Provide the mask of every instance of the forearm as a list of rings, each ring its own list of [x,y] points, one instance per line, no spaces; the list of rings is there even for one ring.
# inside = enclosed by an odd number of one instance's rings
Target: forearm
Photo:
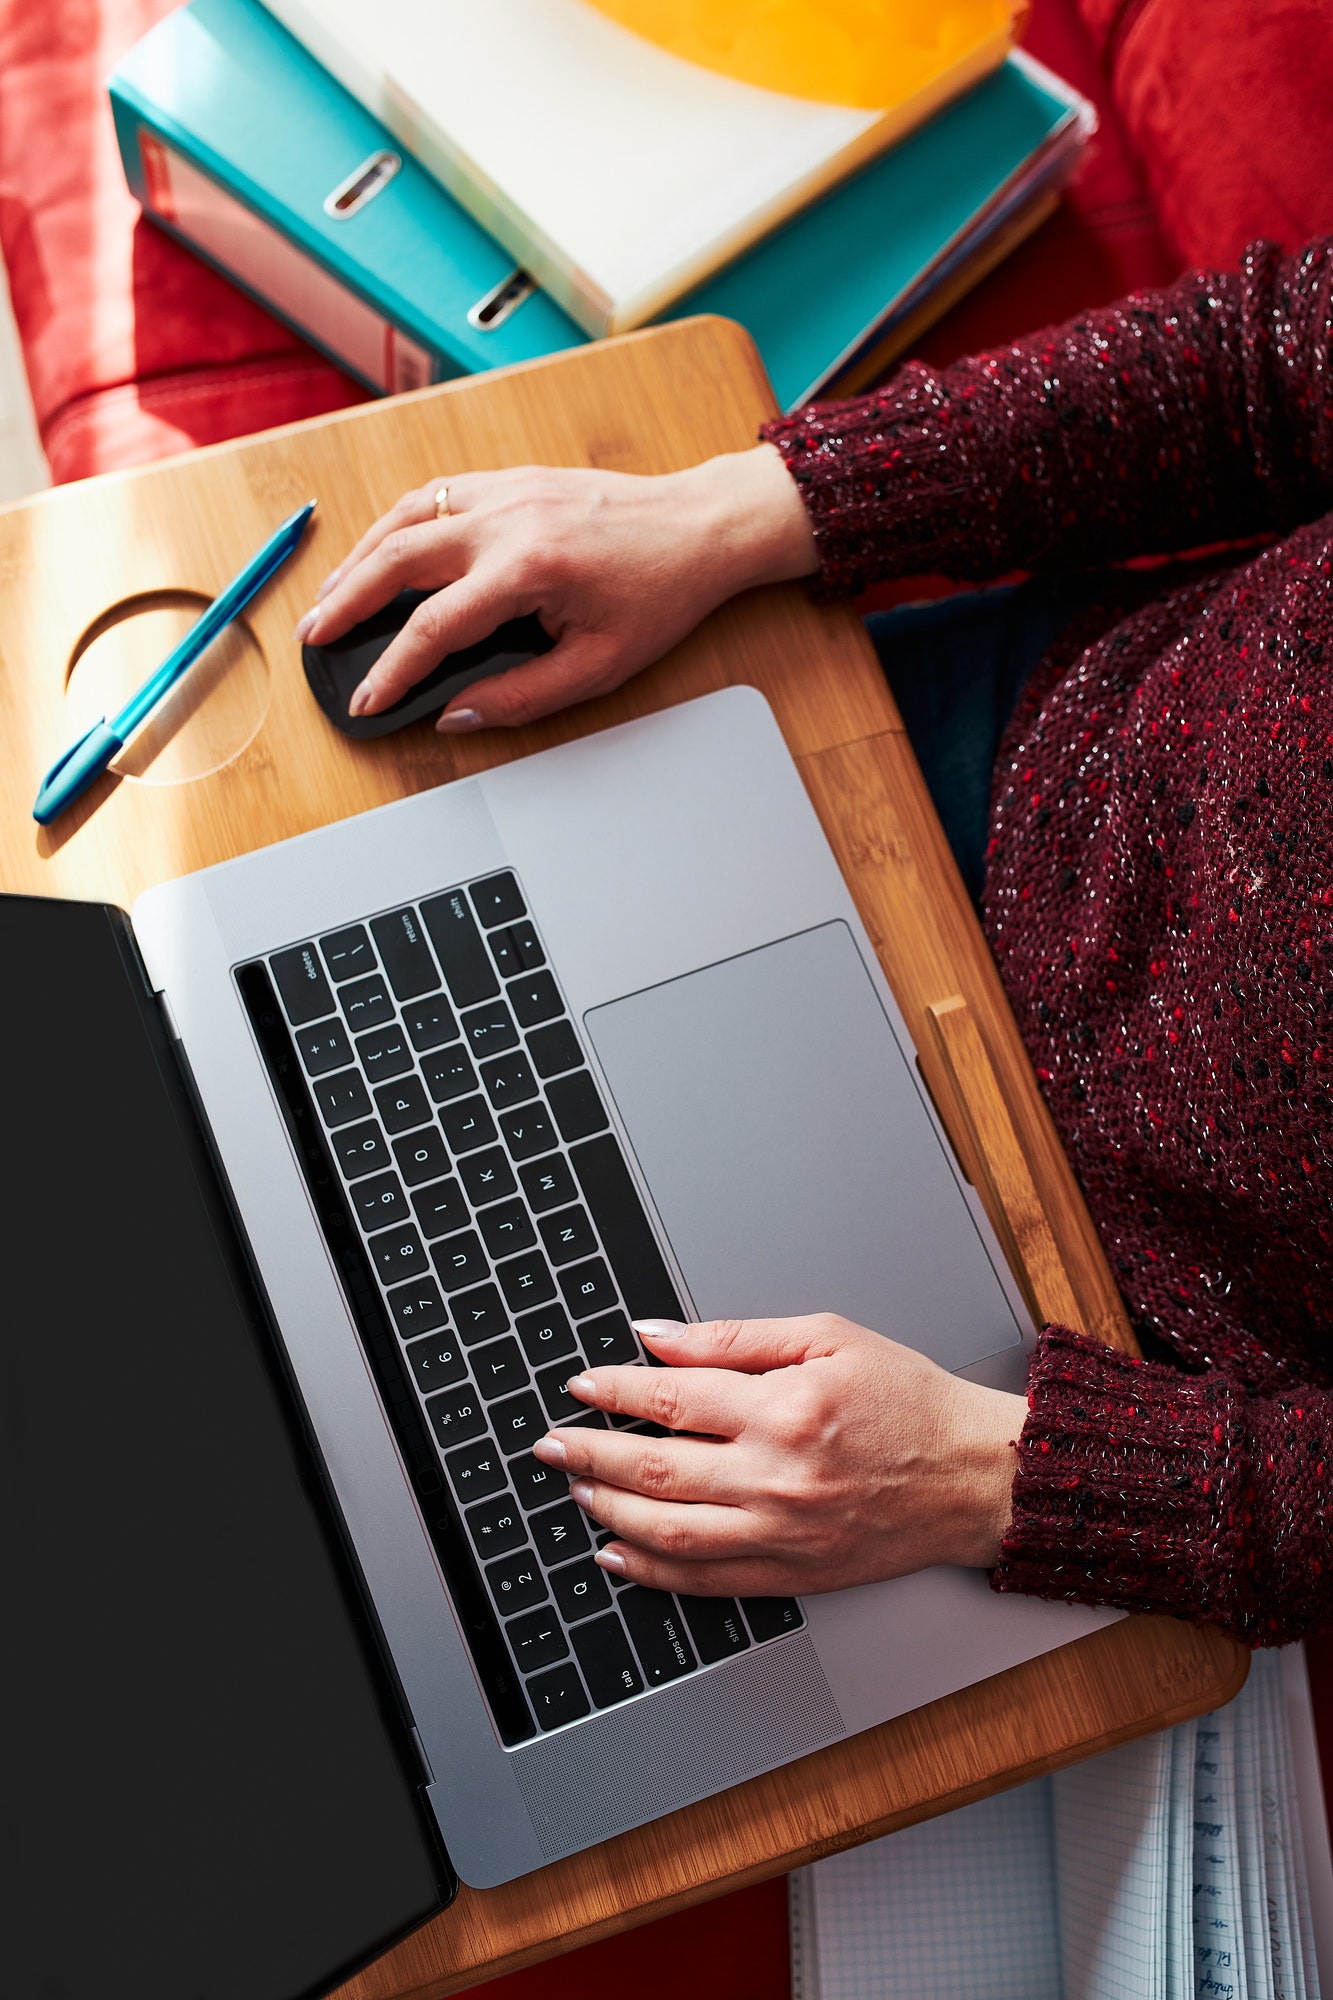
[[[856,590],[879,577],[935,571],[979,580],[1019,568],[1092,566],[1143,554],[1177,551],[1287,526],[1333,505],[1333,453],[1323,385],[1330,309],[1330,259],[1326,249],[1284,264],[1261,245],[1234,275],[1189,274],[1166,292],[1140,295],[936,374],[918,363],[905,366],[882,390],[843,405],[813,406],[764,428],[781,452],[809,507],[821,560],[820,589],[827,595]]]
[[[1029,1413],[1019,1445],[1012,1513],[994,1580],[996,1587],[1214,1622],[1249,1644],[1284,1644],[1333,1622],[1333,1572],[1328,1561],[1326,1509],[1333,1494],[1333,1396],[1307,1384],[1270,1398],[1250,1397],[1238,1382],[1216,1371],[1202,1375],[1135,1360],[1057,1328],[1042,1336],[1029,1381]]]

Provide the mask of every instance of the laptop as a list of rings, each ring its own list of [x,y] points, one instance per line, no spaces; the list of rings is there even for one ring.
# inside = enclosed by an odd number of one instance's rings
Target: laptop
[[[840,1312],[995,1387],[1021,1388],[1033,1328],[989,1225],[926,1096],[906,1029],[770,710],[756,690],[737,686],[149,889],[116,932],[128,1028],[153,1014],[163,1088],[186,1086],[197,1130],[175,1132],[195,1163],[174,1192],[209,1225],[172,1221],[165,1331],[153,1334],[156,1376],[247,1322],[249,1390],[266,1407],[268,1453],[245,1439],[237,1380],[225,1421],[212,1409],[206,1366],[171,1419],[164,1461],[141,1435],[122,1476],[151,1490],[153,1518],[254,1506],[254,1482],[300,1476],[301,1532],[262,1562],[251,1633],[289,1616],[279,1579],[309,1595],[341,1687],[291,1770],[292,1685],[315,1687],[303,1610],[264,1733],[275,1784],[315,1787],[325,1826],[371,1825],[398,1892],[355,1916],[364,1949],[440,1903],[451,1878],[494,1886],[1079,1637],[1115,1614],[992,1594],[983,1574],[947,1569],[809,1599],[686,1600],[617,1583],[593,1563],[595,1531],[529,1448],[552,1422],[606,1423],[568,1398],[563,1382],[586,1364],[645,1361],[632,1320]],[[160,1636],[191,1560],[188,1535],[128,1584],[113,1643],[151,1672],[135,1621]],[[31,1074],[24,1115],[40,1122],[70,1010],[54,1003],[83,979],[71,957],[39,1007],[25,987]],[[62,1264],[97,1204],[88,1186],[45,1209],[34,1265],[59,1302]],[[191,1788],[227,1780],[193,1765],[189,1660],[176,1649],[171,1708]],[[336,1809],[340,1712],[372,1798]],[[154,1219],[143,1215],[134,1274],[110,1262],[98,1285],[113,1300],[154,1262]],[[123,1109],[110,1086],[89,1112],[103,1155]],[[226,1266],[227,1315],[181,1247]],[[85,1017],[111,1074],[105,997]],[[229,1632],[246,1620],[244,1587],[228,1578]],[[133,1130],[123,1136],[130,1196],[142,1167]],[[96,1495],[80,1511],[98,1560]],[[83,921],[88,906],[22,904]]]

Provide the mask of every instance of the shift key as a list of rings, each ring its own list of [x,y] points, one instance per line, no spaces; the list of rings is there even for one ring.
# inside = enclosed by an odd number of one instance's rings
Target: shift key
[[[465,895],[461,890],[434,897],[421,905],[421,914],[437,955],[455,1006],[461,1009],[496,996],[500,990],[499,980]]]

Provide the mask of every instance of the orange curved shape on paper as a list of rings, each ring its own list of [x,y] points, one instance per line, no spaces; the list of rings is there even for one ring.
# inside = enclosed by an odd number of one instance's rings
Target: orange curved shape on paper
[[[1010,29],[1016,15],[1013,0],[589,0],[599,11],[668,52],[734,79],[800,98],[866,109],[892,107],[950,68],[984,40]]]

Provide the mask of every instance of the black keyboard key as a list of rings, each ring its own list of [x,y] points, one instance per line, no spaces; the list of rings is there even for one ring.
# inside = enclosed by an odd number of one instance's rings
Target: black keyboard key
[[[549,1568],[586,1553],[590,1546],[588,1531],[582,1511],[571,1499],[533,1515],[529,1527],[534,1543],[543,1564]]]
[[[372,1120],[340,1130],[331,1143],[343,1175],[350,1181],[391,1166],[388,1149],[377,1124]]]
[[[441,1445],[447,1448],[481,1436],[487,1429],[484,1407],[474,1387],[465,1382],[429,1398],[424,1406],[432,1427]]]
[[[481,1341],[494,1337],[508,1330],[510,1322],[496,1285],[488,1283],[468,1292],[455,1295],[451,1302],[454,1320],[466,1345],[470,1347]]]
[[[630,1364],[641,1359],[641,1349],[628,1321],[622,1313],[616,1312],[582,1322],[579,1328],[579,1337],[590,1365]]]
[[[752,1634],[756,1641],[762,1642],[800,1628],[805,1621],[797,1600],[785,1598],[747,1598],[740,1601]]]
[[[362,1227],[368,1233],[409,1219],[408,1205],[397,1176],[390,1171],[371,1178],[363,1179],[354,1184],[351,1197],[353,1206]]]
[[[522,1546],[527,1541],[524,1519],[511,1494],[506,1491],[494,1496],[468,1511],[465,1517],[469,1533],[479,1555],[486,1560]]]
[[[516,1320],[516,1329],[528,1359],[535,1367],[566,1356],[571,1357],[568,1372],[577,1372],[579,1360],[573,1333],[566,1315],[557,1303],[523,1315]]]
[[[481,1073],[484,1086],[493,1105],[497,1110],[524,1103],[537,1095],[538,1086],[526,1056],[517,1050],[482,1065]]]
[[[332,1130],[355,1119],[367,1116],[371,1110],[371,1100],[363,1081],[357,1072],[350,1070],[343,1074],[326,1078],[315,1083],[314,1090],[324,1121]]]
[[[463,1015],[462,1022],[464,1037],[473,1054],[479,1059],[494,1057],[517,1047],[519,1036],[509,1011],[502,1000],[497,1000]]]
[[[403,1019],[413,1046],[419,1053],[431,1051],[457,1039],[460,1033],[456,1018],[447,1000],[442,994],[403,1007]]]
[[[499,983],[475,920],[462,892],[454,891],[432,899],[421,906],[421,914],[454,1003],[458,1007],[468,1007],[499,992]]]
[[[509,1462],[509,1474],[519,1501],[525,1512],[531,1513],[567,1496],[569,1488],[566,1475],[528,1455],[516,1455]]]
[[[359,1037],[356,1045],[358,1057],[365,1073],[373,1085],[410,1071],[413,1065],[411,1053],[402,1030],[396,1025]]]
[[[579,1401],[567,1392],[565,1385],[571,1375],[581,1372],[575,1360],[565,1360],[552,1364],[538,1373],[536,1382],[549,1420],[554,1423],[588,1413],[588,1404]]]
[[[432,1099],[438,1104],[450,1103],[476,1090],[478,1081],[474,1067],[462,1043],[457,1042],[444,1049],[424,1055],[421,1059],[421,1070]]]
[[[543,1104],[538,1102],[500,1114],[498,1121],[501,1134],[513,1159],[520,1162],[549,1151],[558,1143],[555,1128]]]
[[[608,1135],[582,1143],[571,1150],[570,1158],[609,1261],[617,1277],[631,1318],[661,1318],[681,1320],[685,1317],[615,1137]]]
[[[420,1080],[416,1076],[406,1075],[399,1080],[382,1085],[375,1091],[375,1102],[386,1130],[391,1134],[397,1134],[427,1123],[433,1115]]]
[[[727,1598],[708,1598],[681,1596],[678,1601],[700,1660],[704,1664],[714,1663],[748,1648],[750,1640],[735,1600]]]
[[[589,1557],[552,1572],[549,1580],[554,1597],[567,1622],[571,1623],[606,1609],[610,1603],[610,1593],[603,1571]]]
[[[642,1691],[643,1682],[619,1619],[612,1613],[576,1627],[572,1635],[574,1648],[595,1706],[601,1710]]]
[[[374,1266],[383,1284],[390,1287],[407,1278],[419,1276],[429,1269],[427,1257],[416,1229],[407,1224],[370,1239],[368,1246]]]
[[[524,970],[508,929],[497,929],[489,935],[488,942],[496,968],[502,979],[509,979]]]
[[[605,1263],[600,1257],[563,1269],[558,1274],[561,1291],[571,1315],[577,1320],[595,1314],[599,1314],[618,1304],[615,1287]]]
[[[438,1178],[448,1171],[450,1162],[442,1137],[433,1125],[404,1135],[393,1142],[393,1153],[405,1183],[411,1188]]]
[[[423,1236],[429,1241],[462,1229],[469,1219],[469,1212],[457,1180],[451,1177],[428,1185],[412,1195],[412,1208]]]
[[[485,1573],[492,1596],[503,1617],[528,1609],[546,1599],[545,1580],[531,1550],[524,1549],[506,1556],[488,1566]]]
[[[512,1169],[505,1154],[498,1148],[471,1154],[460,1163],[459,1170],[468,1196],[474,1207],[479,1208],[509,1196],[515,1191],[516,1183]]]
[[[572,1144],[606,1128],[609,1120],[591,1075],[585,1068],[574,1073],[551,1080],[547,1086],[547,1098],[563,1139]]]
[[[508,933],[509,938],[516,953],[520,967],[526,971],[534,969],[545,963],[545,955],[531,920],[525,918],[512,926]]]
[[[490,1273],[489,1263],[475,1231],[467,1230],[434,1244],[430,1255],[446,1294],[469,1287],[488,1277]]]
[[[515,1016],[523,1029],[531,1028],[562,1015],[564,1006],[550,971],[538,971],[524,976],[508,984],[506,993]]]
[[[517,1198],[504,1201],[486,1209],[477,1218],[479,1230],[492,1257],[498,1259],[531,1248],[536,1242],[536,1231],[523,1203]]]
[[[568,1020],[559,1020],[531,1032],[527,1037],[527,1046],[538,1075],[544,1079],[581,1066],[585,1060],[573,1027]]]
[[[466,1377],[467,1367],[461,1348],[454,1335],[446,1331],[442,1334],[428,1335],[409,1344],[404,1352],[423,1395],[457,1384]]]
[[[484,1400],[490,1402],[528,1386],[530,1379],[516,1340],[510,1335],[475,1349],[472,1355],[472,1373]]]
[[[306,943],[275,954],[269,963],[289,1020],[294,1027],[315,1021],[333,1012],[334,1004],[331,990],[313,943]]]
[[[663,1685],[692,1671],[697,1663],[674,1599],[668,1594],[635,1586],[618,1593],[618,1600],[648,1685],[652,1687]]]
[[[364,925],[357,924],[320,939],[320,948],[331,978],[336,984],[371,971],[375,965],[375,957]]]
[[[498,1264],[495,1273],[510,1309],[515,1312],[542,1305],[555,1297],[555,1286],[550,1270],[540,1252],[535,1249]]]
[[[550,1605],[542,1609],[516,1618],[506,1629],[506,1635],[520,1671],[526,1674],[541,1670],[568,1656],[569,1646],[562,1627]]]
[[[445,1461],[451,1482],[460,1502],[466,1504],[497,1492],[504,1488],[506,1482],[503,1462],[492,1440],[488,1437],[451,1452]]]
[[[415,1283],[404,1285],[389,1293],[389,1304],[400,1335],[405,1339],[444,1327],[449,1319],[438,1287],[432,1278],[423,1278]]]
[[[519,1452],[530,1452],[533,1445],[547,1433],[548,1427],[536,1395],[529,1391],[525,1391],[494,1406],[491,1411],[491,1420],[502,1451],[508,1457]]]
[[[500,924],[510,923],[526,915],[526,909],[514,875],[509,871],[470,886],[471,899],[483,926],[489,930]]]
[[[370,927],[395,995],[400,1002],[410,1001],[437,988],[441,982],[415,910],[407,907],[374,919]]]
[[[587,1213],[578,1206],[541,1217],[539,1228],[547,1254],[553,1264],[559,1265],[593,1254],[599,1248]]]
[[[477,1095],[440,1107],[439,1118],[447,1140],[454,1153],[459,1155],[493,1143],[497,1136],[496,1127],[484,1098]]]
[[[563,1428],[570,1429],[575,1427],[605,1429],[610,1428],[610,1422],[606,1415],[599,1411],[587,1411],[582,1415],[566,1423]]]
[[[353,1061],[352,1045],[341,1022],[335,1018],[316,1026],[297,1029],[295,1037],[306,1070],[313,1078],[346,1066]]]
[[[527,1683],[527,1693],[540,1728],[550,1730],[579,1719],[589,1713],[589,1703],[576,1670],[572,1664],[567,1664],[535,1678]]]
[[[383,980],[378,973],[346,984],[339,992],[339,1001],[349,1028],[354,1034],[372,1028],[381,1026],[395,1018],[395,1010]]]
[[[562,1206],[576,1199],[578,1191],[564,1155],[554,1154],[548,1158],[529,1163],[520,1169],[519,1177],[530,1207],[537,1214]]]

